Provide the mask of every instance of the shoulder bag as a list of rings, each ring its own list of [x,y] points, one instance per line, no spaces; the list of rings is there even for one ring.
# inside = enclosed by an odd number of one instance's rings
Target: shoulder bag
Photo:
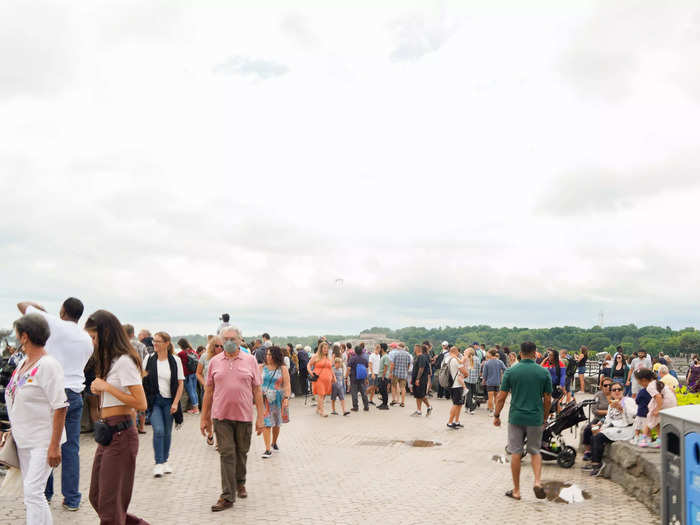
[[[2,465],[19,469],[20,467],[16,444],[10,430],[4,434],[2,441],[0,441],[0,465]]]

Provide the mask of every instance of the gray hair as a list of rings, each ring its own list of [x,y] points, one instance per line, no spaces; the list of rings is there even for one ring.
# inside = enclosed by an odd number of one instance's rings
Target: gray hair
[[[226,333],[228,332],[235,331],[238,335],[238,336],[242,338],[242,333],[240,329],[234,326],[227,326],[229,327],[224,327],[221,331],[219,335],[222,336]]]
[[[661,365],[658,369],[659,376],[663,375],[667,375],[669,372],[669,370],[667,366],[665,365]]]
[[[18,335],[27,334],[30,342],[35,345],[43,347],[50,336],[50,329],[47,321],[41,314],[35,313],[30,313],[14,321],[13,325]]]

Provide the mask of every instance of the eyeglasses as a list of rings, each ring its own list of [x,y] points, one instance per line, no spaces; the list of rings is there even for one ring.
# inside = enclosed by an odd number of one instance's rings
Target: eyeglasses
[[[616,392],[620,392],[624,389],[620,388],[614,388],[610,391]]]

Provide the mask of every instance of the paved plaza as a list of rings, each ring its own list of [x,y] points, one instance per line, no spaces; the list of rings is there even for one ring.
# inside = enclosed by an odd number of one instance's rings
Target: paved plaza
[[[581,461],[568,471],[545,461],[543,480],[575,481],[593,497],[580,505],[536,500],[532,491],[532,476],[529,461],[525,460],[522,485],[523,501],[517,502],[502,495],[511,485],[509,464],[496,464],[491,457],[503,454],[506,437],[505,427],[496,429],[482,406],[474,416],[462,415],[466,428],[455,432],[445,427],[450,401],[435,400],[433,414],[428,418],[409,418],[414,406],[412,397],[406,407],[383,412],[375,410],[322,419],[299,398],[290,401],[291,422],[283,427],[279,443],[281,451],[270,459],[259,458],[264,449],[262,437],[254,437],[248,461],[247,500],[237,500],[233,509],[213,514],[210,509],[220,492],[219,457],[199,433],[199,416],[186,415],[182,430],[174,431],[170,462],[176,472],[161,479],[152,478],[153,458],[150,426],[141,439],[131,511],[154,525],[169,524],[367,524],[490,523],[587,524],[612,519],[617,525],[660,522],[642,504],[626,495],[621,487],[605,479],[591,477],[580,469]],[[81,438],[81,488],[84,498],[80,511],[73,513],[61,509],[60,489],[51,505],[56,524],[97,524],[97,518],[88,501],[89,477],[95,445],[89,434]],[[0,524],[24,523],[24,508],[20,497],[0,495]],[[439,441],[441,446],[422,448],[406,444],[415,440]]]

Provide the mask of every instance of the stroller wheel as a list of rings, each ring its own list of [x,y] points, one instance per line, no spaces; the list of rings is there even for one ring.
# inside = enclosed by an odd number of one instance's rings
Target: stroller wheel
[[[573,447],[569,446],[564,446],[560,452],[557,457],[557,462],[560,467],[565,468],[571,468],[575,463],[577,453]]]

